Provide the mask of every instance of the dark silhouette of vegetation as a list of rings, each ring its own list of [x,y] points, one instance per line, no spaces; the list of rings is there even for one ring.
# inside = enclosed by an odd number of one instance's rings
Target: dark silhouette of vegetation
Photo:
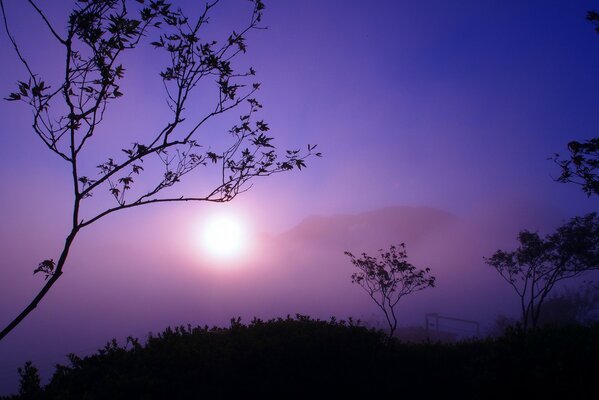
[[[574,183],[580,185],[582,189],[589,197],[592,195],[599,195],[599,177],[597,174],[599,167],[599,138],[594,138],[582,143],[575,141],[568,142],[568,148],[570,155],[570,159],[560,159],[559,153],[554,156],[554,160],[561,168],[561,175],[555,180],[565,183]]]
[[[389,337],[392,337],[397,327],[398,320],[395,308],[401,298],[414,292],[420,291],[435,286],[435,277],[431,275],[429,268],[418,269],[407,261],[407,255],[404,242],[397,247],[392,245],[388,251],[379,250],[381,259],[374,258],[362,252],[362,258],[358,258],[346,250],[345,254],[350,257],[352,263],[359,271],[352,274],[352,282],[357,284],[363,288],[384,314],[389,327]]]
[[[22,398],[27,399],[35,399],[40,397],[42,393],[41,384],[39,373],[38,369],[29,361],[25,363],[24,368],[18,368],[18,373],[20,377],[19,388],[19,394]]]
[[[595,30],[598,35],[599,33],[599,13],[598,13],[595,11],[589,11],[587,14],[587,20],[591,22],[591,23],[595,25]]]
[[[514,329],[514,327],[521,326],[520,322],[518,320],[506,315],[499,313],[495,318],[495,319],[488,329],[488,336],[491,337],[496,338],[501,336],[505,333],[507,329]]]
[[[234,61],[247,50],[246,35],[252,31],[260,29],[264,7],[262,0],[251,0],[252,7],[247,23],[219,41],[207,40],[204,31],[210,15],[220,0],[210,1],[198,14],[191,17],[164,0],[81,0],[76,2],[64,29],[58,29],[33,0],[26,1],[64,52],[55,54],[64,61],[64,76],[59,82],[48,82],[26,58],[10,29],[5,1],[0,0],[0,7],[6,33],[27,75],[5,100],[24,103],[33,111],[33,131],[46,147],[65,162],[70,171],[73,193],[72,218],[64,246],[58,256],[41,261],[33,273],[45,276],[45,284],[34,298],[14,320],[0,332],[0,340],[19,324],[38,304],[62,274],[70,249],[80,231],[106,216],[118,211],[151,204],[171,202],[228,202],[251,187],[250,181],[254,178],[306,167],[305,159],[311,155],[320,156],[311,145],[306,152],[289,149],[282,158],[278,156],[267,123],[255,118],[262,105],[253,97],[260,85],[251,81],[255,73],[253,68],[237,70]],[[127,72],[120,60],[128,53],[146,43],[165,56],[159,74],[166,93],[166,101],[171,113],[170,119],[142,140],[131,145],[123,144],[122,153],[103,160],[89,160],[89,152],[85,152],[101,132],[100,127],[108,106],[122,96],[121,81]],[[229,144],[218,150],[197,141],[197,137],[208,121],[232,110],[245,107],[239,121],[223,136]],[[181,181],[185,175],[202,168],[209,169],[219,180],[200,195],[177,194],[169,189]],[[212,106],[204,110],[192,106],[190,99],[199,91],[213,96]],[[106,195],[112,204],[98,210],[85,201],[93,195]],[[96,169],[88,169],[90,162]]]
[[[566,288],[559,293],[550,297],[545,303],[543,307],[543,312],[540,318],[540,325],[550,324],[554,325],[561,324],[588,324],[597,320],[599,308],[599,287],[591,282],[587,282],[576,289],[570,288]]]
[[[586,282],[575,288],[567,287],[558,293],[551,295],[545,302],[543,306],[543,311],[539,318],[538,325],[543,327],[550,326],[577,325],[589,325],[595,323],[599,320],[599,287],[592,282]],[[499,313],[489,330],[489,335],[493,337],[498,337],[504,334],[507,328],[512,329],[517,326],[521,326],[521,322],[515,319]]]
[[[596,373],[599,364],[599,348],[596,344],[599,325],[548,327],[526,333],[518,328],[510,328],[500,338],[459,342],[454,344],[431,343],[403,343],[395,339],[388,339],[383,332],[364,328],[354,321],[324,321],[298,315],[294,318],[278,319],[267,321],[255,320],[246,325],[235,319],[229,328],[181,327],[166,330],[142,343],[130,337],[123,347],[113,340],[92,356],[80,357],[70,354],[70,365],[57,367],[49,383],[41,389],[40,399],[167,399],[253,397],[266,395],[319,398],[324,397],[398,395],[426,398],[495,399],[509,398],[513,393],[534,398],[594,398]],[[27,398],[14,395],[13,400]]]
[[[510,284],[520,298],[521,314],[521,322],[524,329],[535,328],[538,323],[544,303],[555,286],[559,282],[576,277],[588,271],[599,269],[599,219],[596,213],[591,213],[581,217],[576,217],[557,229],[556,232],[543,238],[538,233],[524,230],[518,234],[519,247],[514,251],[508,252],[501,250],[496,251],[490,258],[485,258],[486,262],[497,270],[503,279]]]
[[[553,160],[561,167],[561,174],[556,180],[563,183],[574,183],[580,185],[582,189],[589,197],[592,195],[599,195],[599,176],[596,174],[599,167],[599,138],[594,138],[583,142],[573,141],[567,144],[570,154],[568,159],[561,159],[559,154],[555,154]],[[599,13],[590,10],[587,14],[587,20],[594,24],[596,32],[599,34]]]

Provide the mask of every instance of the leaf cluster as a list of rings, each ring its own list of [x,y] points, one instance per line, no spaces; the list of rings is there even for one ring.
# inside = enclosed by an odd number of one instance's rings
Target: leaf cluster
[[[581,217],[575,217],[543,238],[536,232],[524,230],[518,234],[518,240],[520,244],[516,250],[510,252],[501,250],[496,251],[490,258],[485,258],[486,262],[495,268],[512,284],[532,279],[540,285],[575,276],[586,271],[599,269],[599,218],[596,213],[590,213]]]
[[[235,58],[247,51],[247,36],[251,31],[259,29],[265,7],[261,0],[250,0],[253,5],[249,21],[220,41],[206,40],[205,27],[218,0],[207,3],[194,18],[165,0],[86,0],[77,2],[69,17],[66,32],[62,33],[53,26],[39,7],[30,2],[65,51],[65,75],[63,81],[49,86],[28,64],[7,27],[10,39],[29,75],[28,81],[18,81],[18,89],[5,99],[12,101],[24,101],[32,108],[34,115],[33,128],[48,148],[70,163],[76,185],[77,214],[81,209],[79,202],[90,197],[99,189],[106,190],[116,200],[116,205],[87,218],[74,217],[81,228],[114,211],[155,202],[176,201],[202,201],[227,202],[250,188],[249,181],[253,178],[306,167],[307,157],[322,155],[309,144],[307,151],[287,150],[282,157],[277,152],[269,125],[263,120],[253,120],[262,106],[253,95],[260,87],[260,83],[248,81],[256,74],[254,69],[239,71],[234,64]],[[81,152],[98,131],[108,104],[123,95],[120,84],[127,71],[120,61],[124,53],[134,50],[144,43],[147,36],[154,36],[148,42],[157,51],[165,53],[166,61],[159,74],[165,89],[167,104],[173,116],[166,124],[144,140],[122,149],[125,157],[113,156],[97,164],[97,172],[82,172],[80,165]],[[196,135],[207,121],[244,104],[249,109],[240,116],[240,122],[229,130],[229,145],[221,152],[197,142]],[[203,195],[170,197],[160,197],[161,191],[181,181],[184,176],[199,167],[219,166],[220,183]],[[192,93],[201,82],[212,80],[216,85],[216,94],[212,108],[207,111],[188,113],[186,108]],[[145,174],[143,162],[151,157],[163,165],[163,173],[157,175]],[[143,182],[145,187],[133,192],[134,185]],[[183,129],[187,114],[191,115],[190,123]]]
[[[581,186],[582,189],[589,197],[593,195],[599,195],[599,177],[596,172],[599,167],[599,138],[594,138],[584,142],[572,141],[568,143],[569,157],[562,160],[557,152],[551,159],[562,169],[560,175],[556,180],[563,183],[573,183]],[[595,27],[595,31],[599,34],[599,13],[590,10],[587,14],[587,20],[591,22]]]
[[[39,263],[37,268],[34,270],[33,274],[42,273],[44,274],[45,280],[46,280],[51,277],[54,273],[56,264],[55,263],[53,259],[46,259]]]
[[[368,292],[371,296],[377,293],[381,294],[383,302],[389,300],[392,307],[405,295],[435,286],[435,277],[430,274],[430,268],[419,269],[407,261],[407,255],[404,242],[397,246],[391,246],[388,251],[379,250],[379,258],[373,257],[365,253],[359,258],[348,252],[344,253],[350,257],[352,264],[359,270],[351,275],[352,282],[358,284]]]
[[[568,144],[568,149],[570,153],[569,158],[561,160],[559,154],[555,154],[552,158],[561,169],[561,174],[556,180],[563,183],[574,183],[581,186],[582,190],[590,197],[592,195],[599,195],[599,177],[598,173],[599,167],[599,138],[594,138],[584,142],[572,141]]]

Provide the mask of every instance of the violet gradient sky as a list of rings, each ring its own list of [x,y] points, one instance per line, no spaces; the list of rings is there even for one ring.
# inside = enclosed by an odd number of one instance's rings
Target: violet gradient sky
[[[273,237],[294,227],[309,215],[351,214],[397,205],[430,206],[458,216],[481,215],[503,207],[519,209],[518,213],[500,214],[544,227],[562,219],[597,209],[597,200],[587,198],[577,186],[554,183],[558,170],[548,158],[556,152],[564,153],[567,141],[596,137],[599,105],[599,37],[585,19],[586,11],[599,8],[597,1],[476,0],[442,1],[273,0],[266,2],[265,31],[253,32],[248,38],[249,50],[242,63],[255,66],[262,88],[258,96],[264,106],[261,117],[269,123],[279,148],[294,148],[317,142],[325,157],[309,161],[309,169],[255,181],[254,189],[226,205],[188,204],[147,208],[109,217],[81,234],[61,279],[42,306],[0,346],[0,393],[14,390],[17,380],[14,369],[28,358],[51,364],[70,351],[91,351],[113,336],[140,335],[179,323],[225,323],[232,315],[265,316],[303,311],[302,305],[312,302],[309,282],[329,279],[316,267],[282,278],[283,272],[265,274],[257,267],[279,250],[270,239],[260,241],[241,266],[224,273],[208,267],[194,244],[193,233],[212,212],[230,212],[245,219],[256,238]],[[0,102],[0,182],[0,255],[0,325],[9,321],[41,284],[41,278],[31,276],[32,269],[44,258],[56,258],[69,224],[70,182],[65,163],[47,151],[31,131],[30,112],[24,104]],[[154,51],[149,48],[126,60],[125,97],[111,105],[104,130],[87,154],[89,166],[94,166],[163,122],[168,115],[157,74]],[[21,0],[5,0],[14,34],[36,70],[51,77],[59,74],[60,54],[41,23]],[[27,78],[4,33],[0,34],[0,95],[15,91],[15,80]],[[305,307],[314,314],[346,316],[366,311],[367,301],[361,293],[343,286],[344,300]],[[251,8],[244,0],[223,0],[211,24],[212,34],[223,34],[243,22]],[[38,0],[56,26],[64,28],[70,0]],[[239,113],[211,125],[199,140],[204,144],[219,143],[218,130],[226,129]],[[273,306],[296,281],[307,288],[285,310]],[[180,185],[182,194],[200,190],[209,171],[204,171]],[[196,1],[174,1],[191,14]],[[514,237],[514,228],[528,228],[515,220],[506,236]],[[193,104],[202,107],[206,101],[199,97]]]

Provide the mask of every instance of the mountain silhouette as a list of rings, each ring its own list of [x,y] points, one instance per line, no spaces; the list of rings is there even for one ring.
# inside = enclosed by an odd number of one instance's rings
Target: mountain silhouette
[[[292,229],[280,235],[279,239],[288,242],[294,242],[330,248],[357,251],[363,251],[377,249],[402,242],[411,243],[419,242],[457,222],[457,217],[445,211],[429,207],[396,206],[355,214],[341,214],[329,216],[309,216]],[[359,250],[360,246],[365,250]]]

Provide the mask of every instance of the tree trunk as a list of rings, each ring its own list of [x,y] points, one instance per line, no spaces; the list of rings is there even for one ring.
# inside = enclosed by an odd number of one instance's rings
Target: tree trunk
[[[50,289],[62,275],[62,269],[67,259],[70,247],[72,244],[79,229],[78,228],[74,228],[66,239],[65,245],[58,261],[54,272],[42,288],[26,308],[11,322],[0,332],[0,341],[17,326],[34,310]]]

